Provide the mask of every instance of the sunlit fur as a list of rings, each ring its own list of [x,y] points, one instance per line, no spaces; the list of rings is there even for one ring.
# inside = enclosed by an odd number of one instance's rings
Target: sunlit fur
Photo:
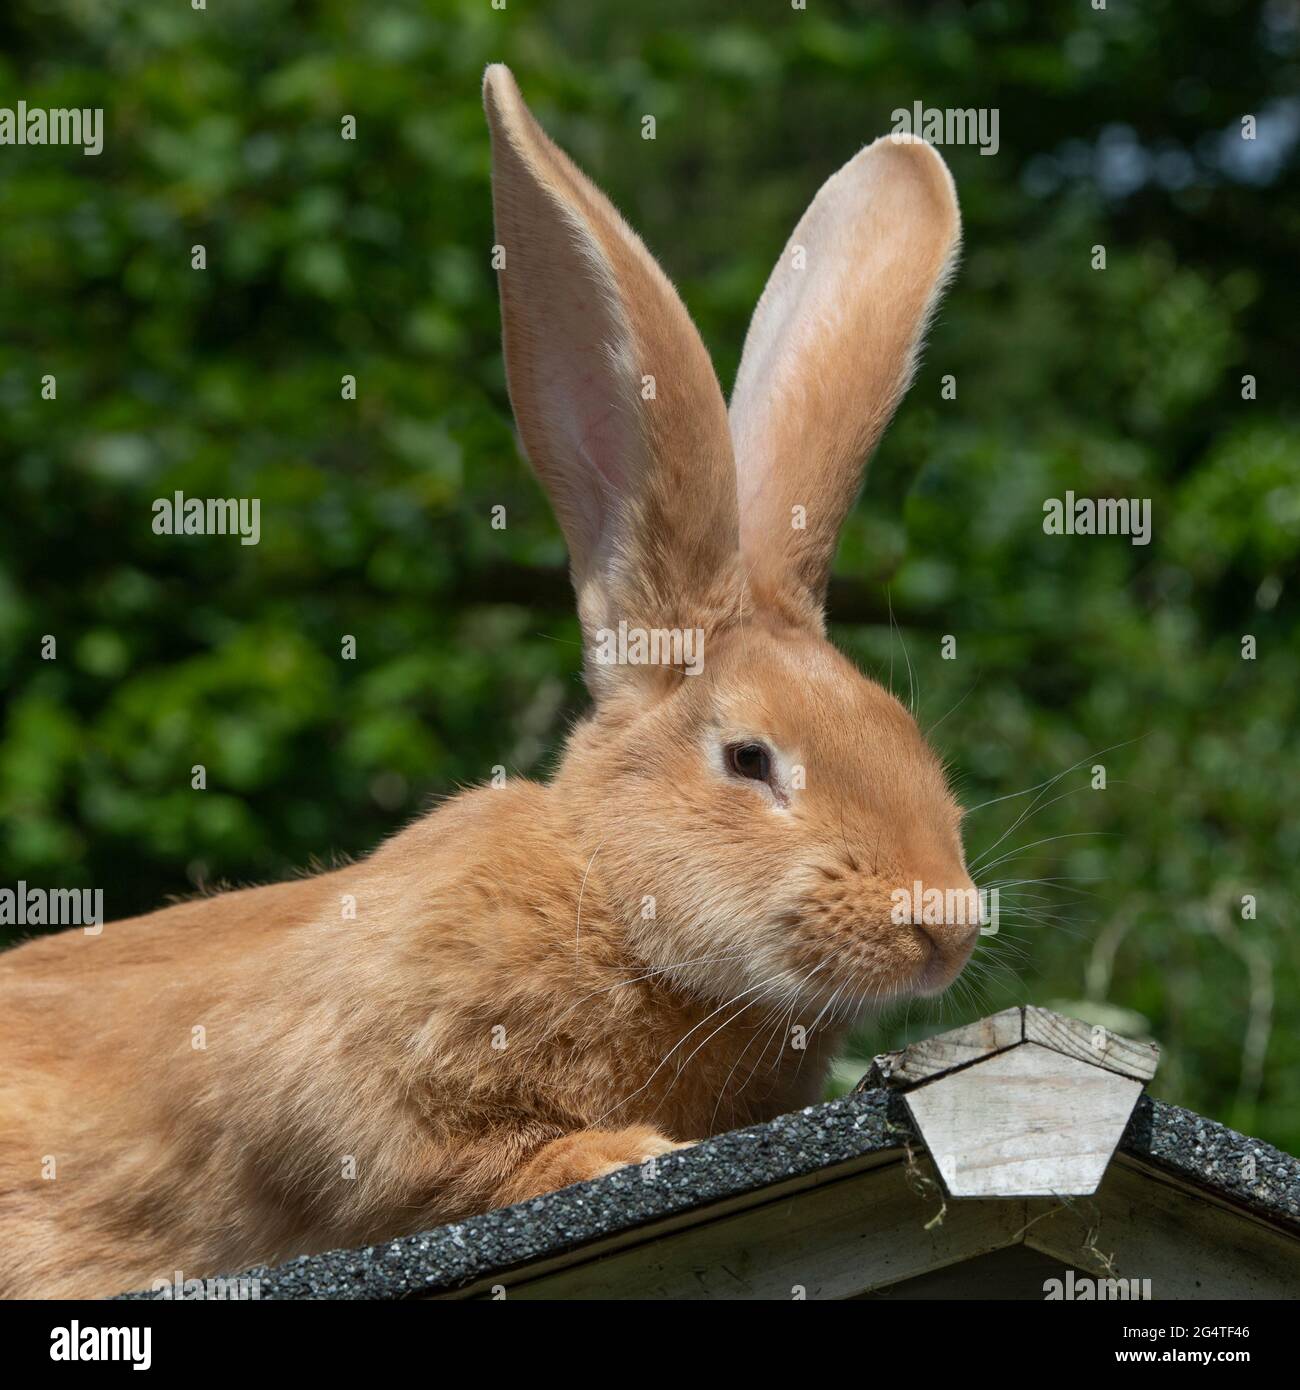
[[[819,286],[790,361],[771,337],[802,310],[779,265],[745,352],[752,411],[818,398],[825,409],[769,432],[750,414],[729,424],[707,357],[670,285],[606,201],[544,137],[503,68],[488,71],[499,231],[512,259],[502,290],[512,399],[526,447],[564,525],[585,625],[617,615],[697,626],[705,633],[704,672],[587,666],[596,709],[575,728],[549,784],[518,781],[459,794],[357,863],[305,879],[190,901],[88,935],[76,929],[27,943],[0,958],[0,1295],[100,1295],[408,1233],[540,1193],[817,1100],[849,1019],[884,1000],[939,991],[962,969],[976,929],[895,923],[891,895],[898,887],[968,888],[955,807],[938,764],[907,711],[824,639],[820,605],[834,537],[868,454],[905,383],[919,334],[955,252],[958,224],[951,180],[926,146],[870,146],[838,173],[803,221]],[[751,738],[770,744],[776,768],[771,787],[730,772],[724,747]],[[787,526],[786,469],[809,513],[806,532],[765,536],[763,526]],[[584,304],[624,346],[583,355]],[[737,469],[744,494],[776,520],[737,514]],[[637,389],[648,363],[660,385],[652,404]],[[799,458],[762,456],[774,437]]]
[[[964,963],[971,931],[892,925],[889,892],[901,883],[965,884],[954,808],[937,765],[905,710],[817,637],[741,627],[711,653],[705,672],[638,712],[618,710],[580,725],[554,781],[466,793],[397,835],[364,862],[302,881],[200,899],[107,927],[98,939],[76,930],[28,944],[0,958],[0,1175],[0,1289],[6,1294],[105,1294],[182,1272],[194,1276],[424,1228],[664,1151],[662,1138],[689,1140],[813,1102],[852,1006],[943,987]],[[714,769],[709,749],[730,732],[760,733],[807,769],[808,788],[781,811],[757,785],[727,780]],[[798,1051],[790,1030],[811,1025],[837,990],[841,1004]],[[548,1141],[588,1130],[615,1131],[557,1148]],[[357,920],[342,917],[343,895],[356,897]],[[55,1180],[41,1178],[44,1155],[57,1161]]]
[[[977,933],[974,927],[895,924],[893,891],[916,882],[944,888],[973,888],[963,865],[959,812],[938,762],[904,707],[815,633],[786,626],[764,614],[715,640],[700,678],[678,678],[670,692],[649,710],[634,709],[625,721],[600,717],[577,731],[553,789],[563,798],[582,794],[609,836],[590,847],[629,927],[638,958],[658,967],[705,958],[665,972],[702,997],[762,999],[791,991],[805,1023],[832,997],[848,1012],[909,994],[939,992],[958,974]],[[757,737],[771,744],[784,768],[802,767],[804,785],[779,805],[764,787],[727,776],[714,750]],[[653,901],[653,919],[641,913],[645,901]]]

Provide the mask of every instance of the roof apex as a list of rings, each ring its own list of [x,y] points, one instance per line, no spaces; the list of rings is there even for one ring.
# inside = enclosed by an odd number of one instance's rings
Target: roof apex
[[[876,1057],[857,1090],[880,1086],[903,1091],[1026,1043],[1035,1043],[1063,1055],[1144,1083],[1152,1078],[1159,1063],[1159,1048],[1154,1044],[1124,1038],[1099,1025],[1091,1025],[1044,1008],[1030,1005],[1013,1007],[972,1023]]]

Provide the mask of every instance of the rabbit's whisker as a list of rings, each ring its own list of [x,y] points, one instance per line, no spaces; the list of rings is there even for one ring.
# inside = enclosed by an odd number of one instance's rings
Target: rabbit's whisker
[[[957,710],[974,691],[979,684],[980,676],[977,675],[976,679],[968,689],[959,699],[942,717],[925,730],[925,736],[928,740],[937,728],[953,713]]]
[[[782,977],[787,972],[779,971],[769,978],[742,991],[713,1010],[684,1034],[658,1064],[644,1083],[634,1091],[618,1101],[593,1122],[593,1127],[599,1126],[608,1116],[648,1089],[660,1072],[678,1050],[698,1031],[719,1013],[730,1008],[741,999],[757,990],[763,989]],[[728,1018],[704,1042],[708,1041],[719,1031],[728,1025],[738,1014]],[[682,1069],[679,1065],[677,1074],[680,1075]]]
[[[1089,786],[1074,787],[1045,802],[1040,805],[1036,802],[1027,809],[1010,829],[1014,829],[1023,822],[1041,813],[1056,803],[1080,792],[1090,790]],[[980,866],[982,860],[999,846],[1006,837],[1005,833],[1002,837],[979,856],[972,864],[972,871]]]
[[[528,1052],[523,1054],[524,1060],[529,1059],[538,1048],[558,1033],[560,1025],[582,1004],[600,995],[676,970],[696,965],[723,962],[744,958],[749,952],[743,947],[739,947],[721,954],[700,956],[650,969],[640,974],[617,981],[611,985],[603,986],[578,998],[554,1022],[555,1026],[542,1035]]]
[[[971,815],[990,806],[1049,788],[1073,771],[1098,757],[1140,741],[1145,735],[1140,735],[1134,738],[1122,741],[1091,753],[1065,769],[1044,781],[1019,791],[992,798],[974,807],[966,808],[965,815]]]
[[[582,878],[577,902],[575,928],[575,960],[577,959],[579,946],[582,902],[588,878],[594,861],[609,835],[605,836],[597,846],[590,857]]]
[[[1042,838],[1007,852],[982,867],[986,869],[991,869],[1038,846],[1070,838],[1082,838],[1109,835],[1113,832],[1097,831],[1086,831],[1084,832],[1070,832]]]
[[[802,977],[787,988],[772,1013],[776,1021],[771,1033],[765,1035],[764,1046],[759,1058],[731,1099],[733,1120],[736,1112],[736,1101],[762,1065],[773,1037],[780,1035],[783,1018],[791,1016],[801,993],[811,979],[831,962],[823,961],[805,973]],[[737,1058],[721,1088],[710,1123],[711,1130],[716,1120],[719,1107],[734,1074],[758,1036],[757,1031]]]

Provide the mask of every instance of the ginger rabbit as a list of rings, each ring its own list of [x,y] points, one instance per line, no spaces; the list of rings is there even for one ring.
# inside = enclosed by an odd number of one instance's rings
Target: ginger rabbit
[[[10,1296],[100,1295],[413,1232],[590,1177],[816,1100],[847,1023],[874,1003],[944,990],[968,959],[978,926],[896,921],[897,888],[969,891],[956,801],[909,712],[827,642],[822,609],[838,530],[910,374],[925,324],[957,255],[959,220],[953,185],[939,154],[923,143],[886,138],[862,150],[825,184],[796,228],[755,311],[729,412],[702,342],[668,279],[608,201],[541,131],[504,66],[485,79],[508,384],[523,445],[566,533],[593,704],[548,785],[519,781],[457,795],[355,864],[309,878],[190,901],[86,935],[77,929],[31,941],[0,957],[0,1292]]]

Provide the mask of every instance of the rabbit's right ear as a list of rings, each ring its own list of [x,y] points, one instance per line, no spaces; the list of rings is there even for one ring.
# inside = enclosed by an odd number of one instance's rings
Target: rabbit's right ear
[[[640,693],[663,682],[663,672],[602,661],[601,644],[625,622],[630,630],[708,633],[735,619],[740,603],[735,471],[726,408],[708,353],[669,280],[611,203],[550,140],[528,110],[507,67],[493,64],[485,73],[484,98],[492,137],[494,206],[505,356],[511,400],[527,457],[548,492],[566,536],[586,649],[588,683],[597,700],[617,691]]]
[[[926,322],[954,262],[961,232],[953,181],[937,151],[917,139],[886,136],[864,149],[825,183],[796,227],[763,292],[748,332],[730,407],[737,471],[742,556],[755,595],[793,619],[818,627],[839,529],[858,492],[865,465],[909,382]]]

